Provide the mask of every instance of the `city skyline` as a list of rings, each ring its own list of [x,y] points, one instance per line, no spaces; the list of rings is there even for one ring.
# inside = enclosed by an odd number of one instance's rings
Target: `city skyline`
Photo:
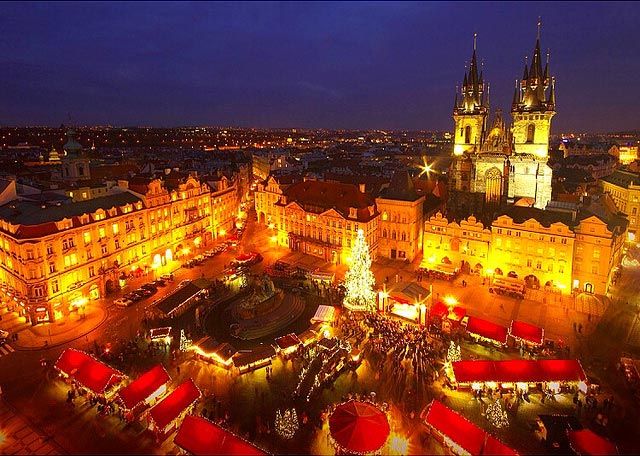
[[[514,81],[522,76],[525,54],[531,59],[539,16],[543,54],[550,50],[550,68],[557,85],[557,115],[552,133],[575,131],[618,131],[632,129],[637,97],[632,84],[640,63],[633,59],[640,45],[633,37],[633,25],[640,9],[634,3],[356,3],[150,3],[92,3],[84,9],[70,3],[3,3],[4,68],[2,81],[4,106],[0,119],[2,125],[59,125],[71,119],[78,125],[141,125],[154,127],[192,125],[285,128],[451,130],[450,116],[457,84],[461,86],[465,63],[471,59],[475,32],[479,62],[484,62],[484,78],[491,87],[491,110],[510,110]]]

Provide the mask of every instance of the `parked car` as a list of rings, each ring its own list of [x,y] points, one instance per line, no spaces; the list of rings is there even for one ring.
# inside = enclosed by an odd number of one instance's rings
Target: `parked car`
[[[127,307],[131,306],[134,302],[131,300],[127,299],[123,297],[124,298],[119,298],[115,300],[114,299],[114,304],[118,307],[124,308]]]
[[[128,293],[123,296],[123,298],[131,301],[136,302],[142,299],[143,296],[142,295],[132,291],[133,292]]]
[[[160,278],[152,282],[151,283],[157,287],[160,286],[160,287],[164,287],[166,286],[166,282],[164,279]]]
[[[4,344],[7,341],[9,337],[9,332],[4,330],[0,330],[0,345]]]
[[[141,289],[142,288],[151,292],[152,293],[158,292],[157,291],[157,287],[155,284],[151,283],[147,283],[147,284],[142,285]]]
[[[173,281],[174,279],[174,277],[172,273],[170,274],[163,274],[161,277],[162,280],[169,281]]]
[[[151,296],[153,293],[149,290],[145,288],[140,288],[136,290],[135,289],[135,293],[140,295],[144,298]]]

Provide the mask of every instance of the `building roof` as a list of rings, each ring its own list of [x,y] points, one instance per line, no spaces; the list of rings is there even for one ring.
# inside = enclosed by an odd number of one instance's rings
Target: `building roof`
[[[548,211],[532,207],[516,206],[514,205],[509,207],[505,210],[499,213],[497,217],[504,215],[509,216],[515,222],[513,223],[521,224],[531,219],[538,221],[541,225],[548,228],[554,223],[562,223],[570,227],[574,226],[575,222],[572,218],[572,214],[554,211]]]
[[[17,225],[36,225],[59,221],[65,218],[71,218],[92,213],[101,208],[106,210],[115,207],[119,207],[123,206],[141,201],[138,197],[129,192],[124,192],[116,194],[73,203],[50,205],[45,204],[43,209],[43,203],[23,200],[15,200],[0,207],[0,218],[10,223]]]
[[[406,169],[402,170],[395,170],[388,187],[384,188],[380,193],[380,198],[405,201],[414,201],[421,197],[416,191],[413,180]]]
[[[288,203],[296,202],[303,207],[305,211],[315,213],[321,213],[333,208],[346,218],[349,218],[349,208],[357,208],[357,221],[362,222],[366,222],[372,219],[378,215],[378,211],[375,207],[375,201],[371,195],[360,191],[358,187],[354,185],[330,182],[316,181],[307,181],[293,184],[284,191]],[[369,211],[369,207],[374,207],[375,211],[372,215]]]
[[[120,389],[118,393],[126,409],[130,410],[153,394],[163,385],[167,384],[172,379],[161,364],[159,364],[139,377],[127,387]]]
[[[515,359],[499,361],[482,360],[453,362],[452,367],[456,381],[460,383],[485,382],[509,383],[528,382],[574,381],[586,381],[587,377],[579,361],[574,359],[555,359],[527,360]]]
[[[122,373],[99,361],[87,354],[81,351],[73,349],[67,349],[61,355],[57,361],[55,367],[69,376],[73,376],[76,381],[96,394],[102,394],[106,390],[108,386],[118,381],[123,377]]]
[[[267,454],[250,443],[204,418],[188,415],[184,420],[179,430],[174,439],[175,444],[189,453],[196,456],[205,455],[256,455]]]
[[[469,317],[467,328],[467,332],[489,339],[493,340],[502,344],[506,344],[508,332],[508,328],[505,327],[486,320],[474,317]]]
[[[530,324],[519,321],[513,320],[509,329],[509,334],[513,337],[522,339],[540,346],[544,341],[544,329]]]
[[[612,175],[606,176],[601,178],[601,180],[623,188],[628,188],[632,185],[636,186],[640,185],[640,174],[621,170],[615,170]]]
[[[163,430],[187,408],[201,397],[201,393],[192,379],[188,379],[173,391],[159,403],[150,410],[150,419],[153,420],[158,429]]]
[[[191,282],[175,291],[169,295],[165,297],[155,306],[165,313],[163,314],[169,315],[182,305],[188,300],[192,298],[201,291],[201,287],[199,287],[192,282]]]

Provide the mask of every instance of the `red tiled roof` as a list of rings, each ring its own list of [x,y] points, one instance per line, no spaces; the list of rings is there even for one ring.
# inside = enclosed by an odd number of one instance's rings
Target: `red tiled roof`
[[[118,393],[126,409],[131,409],[146,399],[163,385],[169,382],[171,379],[169,375],[161,364],[159,364],[139,377],[127,387],[121,389]]]
[[[317,213],[334,208],[347,219],[349,215],[349,207],[357,208],[357,221],[362,222],[366,222],[377,216],[378,212],[376,207],[374,198],[369,194],[360,192],[359,188],[355,185],[318,181],[308,181],[293,184],[284,191],[288,203],[296,202],[302,206],[306,211]],[[373,215],[370,214],[369,209],[372,205],[375,210]]]
[[[489,339],[494,340],[502,344],[506,344],[507,340],[508,329],[505,327],[486,320],[473,317],[469,317],[467,328],[467,332]]]
[[[260,455],[266,453],[251,444],[205,419],[196,416],[188,415],[184,420],[177,434],[174,439],[174,443],[189,453],[196,456],[203,455]]]
[[[201,397],[201,393],[195,384],[192,379],[188,379],[173,391],[159,403],[150,410],[150,419],[154,421],[155,425],[162,430],[175,419],[188,407]]]

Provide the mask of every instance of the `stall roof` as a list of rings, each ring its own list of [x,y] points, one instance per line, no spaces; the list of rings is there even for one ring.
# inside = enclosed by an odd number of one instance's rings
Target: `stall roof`
[[[571,447],[577,454],[586,455],[615,455],[619,454],[618,450],[615,444],[588,429],[584,429],[582,430],[567,430],[567,436]]]
[[[335,314],[336,310],[335,307],[326,305],[320,305],[317,309],[314,315],[311,320],[311,323],[322,322],[332,322],[335,318]]]
[[[544,341],[544,329],[530,324],[519,321],[511,321],[511,326],[509,329],[509,334],[513,337],[520,338],[537,345],[541,345]]]
[[[126,409],[131,409],[146,399],[163,385],[169,382],[171,378],[163,366],[159,364],[139,377],[127,387],[121,389],[118,393]]]
[[[462,416],[435,399],[429,406],[429,409],[424,419],[425,423],[449,438],[453,442],[458,445],[471,454],[476,455],[516,455],[517,452],[504,444]]]
[[[236,355],[233,359],[234,367],[240,367],[247,366],[261,360],[274,357],[276,355],[275,350],[271,345],[262,348],[245,353],[240,353]]]
[[[194,297],[197,293],[201,291],[201,288],[191,282],[167,296],[155,305],[158,308],[167,315],[169,315],[182,305],[188,300]]]
[[[579,361],[574,359],[562,360],[553,359],[535,360],[517,360],[510,360],[496,361],[482,360],[453,362],[452,367],[456,381],[460,383],[483,382],[496,382],[501,383],[567,381],[586,381],[587,377]]]
[[[189,415],[184,420],[177,434],[174,439],[174,443],[189,453],[196,456],[203,455],[260,455],[267,454],[250,443],[213,423],[203,418]]]
[[[150,410],[150,417],[155,423],[158,428],[163,429],[176,418],[188,407],[201,397],[201,393],[192,379],[188,379],[173,391],[159,403]]]
[[[169,336],[170,336],[171,331],[172,327],[162,327],[160,328],[152,328],[150,331],[150,337],[152,340],[158,338],[163,338]]]
[[[467,328],[467,332],[489,339],[496,341],[502,344],[506,344],[507,342],[508,329],[505,327],[486,320],[474,317],[469,317]]]
[[[73,375],[74,379],[94,393],[98,394],[102,394],[108,386],[120,380],[124,375],[120,372],[101,362],[81,351],[73,349],[66,349],[56,363],[55,367],[68,375]]]
[[[276,344],[277,344],[280,350],[283,350],[300,344],[300,340],[296,334],[292,333],[275,339]]]
[[[436,400],[430,404],[429,409],[424,421],[427,424],[448,437],[457,444],[472,455],[480,455],[482,450],[485,438],[485,432],[470,422],[460,415]]]

